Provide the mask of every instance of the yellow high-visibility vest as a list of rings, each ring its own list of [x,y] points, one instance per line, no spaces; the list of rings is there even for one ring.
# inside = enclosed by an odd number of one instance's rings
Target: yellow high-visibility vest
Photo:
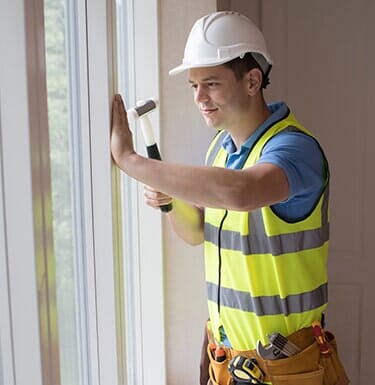
[[[278,332],[286,336],[302,328],[310,326],[313,321],[319,320],[327,304],[327,262],[329,231],[328,192],[329,177],[327,164],[327,177],[325,187],[310,214],[303,219],[295,222],[289,222],[281,218],[269,206],[248,212],[243,212],[209,208],[205,208],[205,259],[208,305],[212,328],[216,338],[220,340],[219,329],[223,327],[233,348],[237,350],[255,349],[258,339],[265,345],[268,341],[267,336],[274,332]],[[286,117],[272,126],[257,140],[242,168],[252,167],[260,156],[264,145],[275,135],[283,130],[297,130],[312,136],[307,130],[298,123],[290,111]],[[218,132],[209,148],[206,159],[208,165],[225,167],[227,153],[221,144],[226,132]]]

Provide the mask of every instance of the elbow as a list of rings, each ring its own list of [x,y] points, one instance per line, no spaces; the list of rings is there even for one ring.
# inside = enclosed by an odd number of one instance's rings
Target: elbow
[[[191,246],[198,246],[204,243],[204,238],[203,234],[199,233],[201,234],[195,234],[188,237],[183,237],[183,240],[188,244]]]

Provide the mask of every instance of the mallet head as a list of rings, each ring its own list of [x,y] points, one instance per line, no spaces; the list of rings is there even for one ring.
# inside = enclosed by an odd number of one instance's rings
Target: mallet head
[[[158,101],[156,99],[152,98],[144,101],[139,101],[137,102],[137,106],[128,110],[127,111],[127,115],[133,117],[134,120],[141,118],[141,117],[146,115],[156,109],[158,105]]]

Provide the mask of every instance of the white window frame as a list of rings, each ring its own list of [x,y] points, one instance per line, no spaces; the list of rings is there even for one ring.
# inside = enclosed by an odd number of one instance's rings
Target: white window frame
[[[31,178],[29,132],[29,110],[27,80],[27,64],[23,1],[16,0],[11,2],[0,2],[0,106],[1,150],[0,235],[1,239],[0,248],[1,285],[0,290],[0,307],[3,311],[0,320],[0,343],[2,372],[0,378],[1,385],[21,385],[29,383],[42,384],[40,340],[39,332],[33,220],[33,210]]]
[[[160,213],[147,207],[144,203],[143,187],[123,176],[123,198],[122,202],[124,221],[123,225],[125,286],[125,300],[127,307],[125,314],[127,349],[127,362],[129,385],[147,384],[166,385],[166,364],[164,314],[164,295],[162,228],[162,217]],[[139,100],[143,100],[153,97],[160,99],[159,81],[159,72],[158,9],[158,0],[127,0],[127,9],[125,13],[129,19],[123,21],[128,27],[126,33],[129,40],[129,57],[134,59],[128,62],[128,76],[122,76],[123,72],[119,66],[119,91],[123,96],[128,95],[129,99],[125,103],[133,105]],[[134,134],[137,150],[144,154],[145,150],[144,141],[138,127],[132,127]],[[150,116],[153,125],[156,141],[160,139],[159,111],[155,110]],[[124,59],[121,60],[122,47],[118,46],[117,51],[120,56],[118,66],[124,65]],[[124,17],[123,12],[116,17]]]
[[[127,383],[125,356],[125,336],[122,330],[130,321],[129,315],[133,309],[124,311],[122,299],[115,294],[125,286],[124,277],[130,272],[113,272],[122,266],[122,237],[129,242],[129,234],[119,231],[117,184],[119,173],[111,163],[109,148],[110,103],[115,87],[115,66],[112,60],[114,52],[112,45],[114,0],[91,0],[79,3],[79,24],[83,28],[78,33],[80,53],[81,85],[81,113],[83,136],[93,134],[83,145],[83,166],[89,170],[82,185],[86,196],[84,212],[88,214],[84,217],[88,268],[86,272],[88,321],[87,332],[89,362],[87,377],[90,385],[123,384],[133,385],[148,384],[165,385],[164,320],[161,215],[144,206],[141,188],[132,181],[129,198],[138,216],[130,222],[135,228],[129,245],[123,248],[135,257],[138,276],[135,305],[136,321],[140,323],[136,353],[142,360],[132,382]],[[44,121],[46,100],[40,100],[43,111],[36,110],[30,98],[34,91],[43,94],[44,90],[29,90],[28,81],[40,67],[31,68],[27,48],[30,44],[37,50],[41,48],[40,43],[32,37],[40,35],[40,25],[32,25],[33,36],[25,34],[25,7],[39,13],[43,0],[14,0],[0,3],[0,240],[0,308],[4,310],[0,319],[0,385],[42,385],[44,378],[40,340],[38,293],[40,286],[36,270],[36,248],[47,246],[35,235],[36,211],[32,168],[39,165],[32,160],[31,131],[34,119]],[[134,18],[135,76],[134,95],[136,99],[159,95],[157,24],[157,0],[138,0],[131,2]],[[153,116],[157,139],[159,137],[158,113]],[[133,364],[127,353],[127,365]],[[83,19],[87,21],[87,27],[83,27]],[[89,52],[88,62],[84,55]],[[142,141],[136,134],[138,144]],[[127,338],[132,334],[128,329]]]

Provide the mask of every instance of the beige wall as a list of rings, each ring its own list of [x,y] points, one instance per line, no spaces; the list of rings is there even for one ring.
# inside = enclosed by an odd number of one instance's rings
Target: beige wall
[[[187,81],[186,72],[170,78],[168,71],[181,62],[185,43],[189,30],[196,19],[216,10],[216,0],[202,0],[181,1],[161,0],[160,4],[161,90],[161,147],[164,159],[173,162],[202,165],[208,143],[214,132],[206,127],[192,100],[192,91]],[[167,351],[167,385],[185,385],[198,384],[200,350],[204,324],[207,317],[204,278],[203,251],[201,246],[196,247],[188,246],[173,234],[165,222],[164,230],[165,260],[164,272],[165,276],[166,337]]]
[[[330,302],[328,314],[328,326],[337,334],[343,357],[353,384],[375,384],[375,374],[371,367],[375,361],[373,324],[375,323],[374,278],[375,265],[373,256],[374,244],[373,218],[375,214],[375,183],[372,150],[375,139],[372,114],[375,84],[373,73],[375,66],[374,25],[375,2],[364,0],[353,1],[349,0],[266,0],[217,0],[218,10],[230,9],[240,11],[254,19],[264,32],[275,63],[271,76],[271,84],[265,95],[268,100],[285,100],[303,124],[318,136],[329,158],[332,173],[331,204],[331,247],[329,263],[330,285]],[[184,75],[174,78],[167,77],[168,68],[180,62],[187,32],[196,18],[215,9],[215,1],[195,1],[183,2],[162,0],[161,17],[162,118],[162,143],[165,156],[168,160],[201,164],[210,134],[192,104],[191,94]],[[168,385],[197,384],[200,341],[203,323],[206,317],[202,249],[186,246],[165,226],[166,319],[168,354]]]

